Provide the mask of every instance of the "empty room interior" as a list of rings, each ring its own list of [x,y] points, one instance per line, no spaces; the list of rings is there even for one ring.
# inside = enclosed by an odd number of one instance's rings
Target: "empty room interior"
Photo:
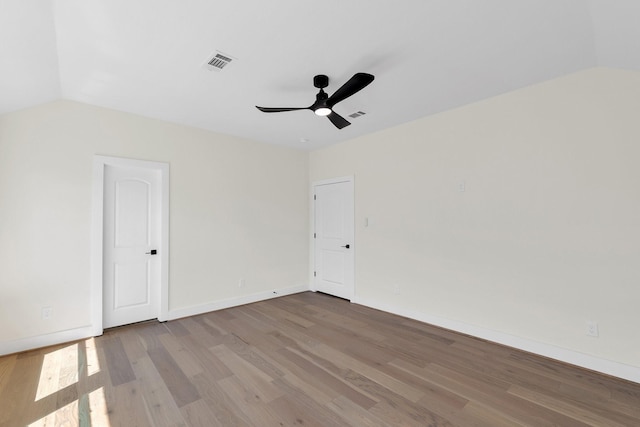
[[[198,1],[0,0],[0,425],[187,426],[640,426],[640,186],[640,3],[631,0],[475,1]]]

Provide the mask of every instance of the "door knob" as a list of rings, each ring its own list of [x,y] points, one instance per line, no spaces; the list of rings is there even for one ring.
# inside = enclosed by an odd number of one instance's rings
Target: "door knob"
[[[146,252],[146,254],[155,255],[157,254],[157,250],[155,249],[151,250],[149,251],[151,252]]]
[[[348,244],[345,245],[340,247],[342,247],[348,249],[350,248],[350,245]]]

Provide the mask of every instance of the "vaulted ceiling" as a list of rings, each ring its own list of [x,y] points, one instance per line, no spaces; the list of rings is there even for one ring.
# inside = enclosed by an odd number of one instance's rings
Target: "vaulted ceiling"
[[[261,141],[304,149],[318,148],[587,68],[599,66],[640,70],[640,2],[633,0],[351,0],[217,0],[0,0],[0,115],[57,99],[68,99]],[[277,107],[307,107],[315,100],[314,74],[328,74],[330,81],[326,92],[331,93],[358,71],[376,75],[372,84],[334,108],[353,124],[339,131],[327,120],[308,111],[267,114],[258,111],[254,105]],[[218,50],[234,60],[221,71],[209,71],[204,65]],[[352,120],[348,114],[363,110],[365,115]]]

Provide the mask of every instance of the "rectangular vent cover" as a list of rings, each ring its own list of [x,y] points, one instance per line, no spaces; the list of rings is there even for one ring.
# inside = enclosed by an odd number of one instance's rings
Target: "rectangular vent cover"
[[[361,111],[357,111],[357,112],[350,114],[349,117],[354,118],[354,119],[364,115],[367,113]]]
[[[206,65],[206,68],[210,70],[220,71],[226,67],[235,59],[230,56],[217,51],[215,55],[211,58],[209,60]]]

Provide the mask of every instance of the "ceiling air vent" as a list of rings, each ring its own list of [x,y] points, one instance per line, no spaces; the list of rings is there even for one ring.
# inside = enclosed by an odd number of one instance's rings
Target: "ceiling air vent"
[[[351,114],[348,116],[354,119],[357,118],[366,114],[366,113],[361,111],[357,111],[357,112]]]
[[[232,57],[226,54],[217,51],[214,56],[210,58],[205,66],[208,70],[220,71],[229,65],[235,58]]]

